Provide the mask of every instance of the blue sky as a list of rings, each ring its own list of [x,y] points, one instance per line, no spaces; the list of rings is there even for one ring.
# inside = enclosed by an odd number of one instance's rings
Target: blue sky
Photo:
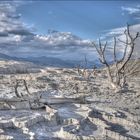
[[[104,1],[94,1],[96,0],[90,1],[73,1],[75,0],[69,1],[53,1],[49,1],[45,0],[41,1],[36,1],[34,0],[18,7],[17,11],[22,14],[21,18],[23,22],[28,23],[27,24],[35,27],[37,33],[40,34],[46,34],[48,30],[48,29],[52,29],[60,31],[69,32],[71,32],[83,38],[88,38],[92,39],[97,38],[105,32],[111,29],[120,27],[125,26],[127,22],[131,24],[136,24],[140,22],[134,18],[133,15],[124,10],[122,10],[122,7],[133,7],[139,4],[139,0],[135,1],[134,0],[120,1],[116,0],[116,1],[107,0],[109,1],[102,0]]]
[[[107,1],[103,0],[95,1],[90,0],[86,1],[79,0],[75,1],[74,0],[68,1],[63,0],[61,1],[47,0],[49,1],[41,0],[43,1],[35,0],[30,1],[28,0],[12,0],[8,1],[4,0],[0,0],[0,53],[12,56],[21,57],[43,57],[41,56],[60,58],[64,60],[83,60],[85,55],[90,60],[97,60],[97,54],[95,50],[91,45],[91,40],[96,42],[99,37],[104,40],[108,40],[108,52],[110,53],[112,50],[111,45],[112,37],[116,35],[124,39],[124,36],[121,36],[127,23],[131,24],[134,32],[140,32],[140,1],[136,0],[118,1],[119,0],[113,1],[109,0]],[[48,34],[49,29],[61,31],[55,34]],[[120,48],[118,50],[122,53],[123,49],[119,44]],[[139,49],[140,40],[136,43]]]

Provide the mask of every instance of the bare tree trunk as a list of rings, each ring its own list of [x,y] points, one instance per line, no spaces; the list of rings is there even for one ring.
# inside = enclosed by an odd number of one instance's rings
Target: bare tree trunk
[[[23,80],[24,85],[26,90],[28,94],[30,94],[27,84],[26,80]]]
[[[16,96],[19,97],[20,97],[19,93],[18,92],[18,87],[19,85],[17,79],[16,81],[16,85],[14,87]]]
[[[98,47],[93,41],[92,44],[96,49],[99,55],[99,59],[101,63],[105,65],[107,67],[106,71],[107,70],[108,79],[112,87],[116,89],[123,88],[125,86],[126,82],[126,72],[125,70],[132,56],[134,49],[135,45],[135,41],[139,36],[139,32],[136,33],[135,37],[132,36],[130,32],[130,28],[128,24],[127,26],[127,28],[124,32],[125,36],[126,36],[126,40],[125,42],[119,39],[118,40],[125,45],[124,54],[123,52],[123,57],[119,60],[117,60],[117,55],[116,48],[117,44],[116,37],[114,37],[114,47],[113,45],[114,53],[113,52],[114,60],[114,65],[115,67],[112,71],[111,66],[108,62],[107,62],[105,54],[106,46],[107,46],[107,42],[104,44],[101,43],[100,38],[99,40]]]

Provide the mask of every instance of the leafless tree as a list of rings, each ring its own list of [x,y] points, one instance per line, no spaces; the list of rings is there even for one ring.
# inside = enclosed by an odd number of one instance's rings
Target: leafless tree
[[[17,79],[15,81],[14,89],[16,96],[20,98],[21,97],[18,91],[19,83]]]
[[[83,76],[83,78],[87,69],[87,59],[85,55],[85,58],[83,62],[83,63],[77,65],[77,71],[79,76]]]
[[[106,53],[106,49],[108,44],[107,40],[104,45],[99,38],[99,44],[95,44],[93,41],[92,44],[96,49],[99,55],[99,59],[102,64],[106,66],[107,73],[109,81],[111,85],[114,89],[121,89],[125,87],[126,83],[126,78],[128,75],[133,73],[136,72],[137,67],[135,62],[132,66],[129,66],[133,52],[134,51],[135,43],[136,40],[139,36],[139,32],[136,33],[135,36],[130,33],[130,27],[127,23],[127,27],[125,31],[124,30],[125,39],[126,37],[125,41],[123,41],[114,37],[113,53],[113,57],[114,65],[110,65],[108,61],[107,62]],[[124,44],[125,46],[122,58],[120,59],[117,58],[117,53],[116,49],[117,45],[117,41]],[[114,67],[116,68],[113,68]]]
[[[87,68],[88,62],[87,57],[86,59],[86,55],[82,64],[78,64],[77,67],[77,71],[79,76],[81,76],[85,79],[89,81],[90,77],[92,73],[92,71],[91,71]]]
[[[17,97],[21,97],[24,95],[21,93],[19,93],[18,88],[22,85],[25,89],[25,90],[29,96],[31,93],[30,94],[29,90],[27,82],[27,78],[26,80],[27,76],[28,75],[24,75],[23,78],[18,79],[14,76],[12,76],[11,81],[11,83],[13,86],[15,94]]]

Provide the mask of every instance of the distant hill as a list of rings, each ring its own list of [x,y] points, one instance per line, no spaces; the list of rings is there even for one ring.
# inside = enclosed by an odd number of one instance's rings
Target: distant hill
[[[38,57],[32,57],[22,58],[12,57],[5,54],[0,53],[0,60],[12,60],[24,62],[24,61],[27,62],[31,62],[38,65],[42,66],[57,67],[71,68],[75,68],[77,65],[82,64],[84,65],[84,61],[76,60],[75,61],[71,60],[63,60],[58,58],[52,57],[44,57],[46,56]],[[95,64],[99,66],[99,65],[98,61],[88,61],[87,66],[88,68],[92,68]]]

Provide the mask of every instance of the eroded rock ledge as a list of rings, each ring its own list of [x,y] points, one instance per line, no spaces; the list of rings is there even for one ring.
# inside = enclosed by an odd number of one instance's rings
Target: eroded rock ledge
[[[107,107],[101,109],[100,107],[91,105],[93,102],[80,98],[57,98],[53,97],[43,98],[37,98],[40,96],[31,96],[31,97],[4,99],[0,99],[0,109],[1,107],[0,116],[0,139],[10,140],[28,139],[32,140],[35,139],[44,139],[42,140],[51,139],[70,139],[77,140],[81,139],[86,140],[107,139],[124,140],[140,140],[140,135],[135,136],[133,132],[138,130],[136,128],[140,126],[139,122],[140,118],[127,113],[126,111],[117,110]]]

